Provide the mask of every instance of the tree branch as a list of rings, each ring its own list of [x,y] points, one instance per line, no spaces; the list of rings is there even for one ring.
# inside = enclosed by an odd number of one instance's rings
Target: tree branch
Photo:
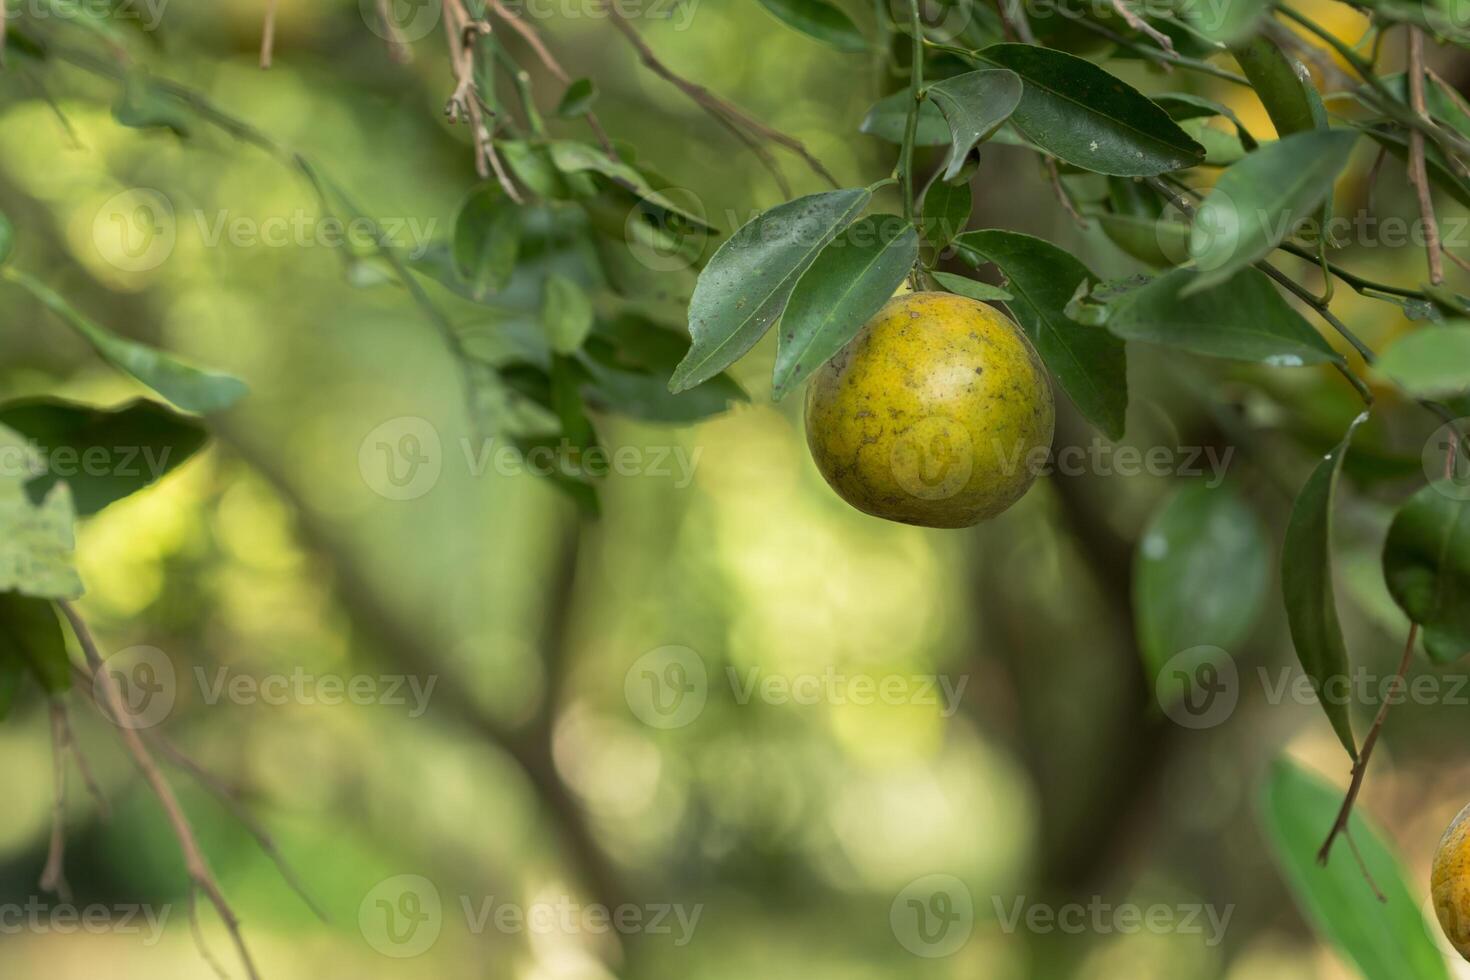
[[[126,724],[128,712],[115,678],[106,668],[90,631],[82,617],[68,601],[57,601],[58,606],[70,624],[93,673],[101,679],[104,697],[121,739],[139,771],[162,807],[180,847],[191,886],[191,905],[194,891],[202,891],[216,910],[230,935],[247,976],[253,980],[260,979],[241,932],[238,918],[224,895],[195,836],[193,829],[168,782],[163,776],[137,731]]]
[[[1432,284],[1439,285],[1445,280],[1440,250],[1440,236],[1426,170],[1424,133],[1415,128],[1410,132],[1409,179],[1415,189],[1424,232],[1430,280]],[[1427,121],[1425,104],[1423,36],[1417,27],[1408,26],[1408,60],[1407,73],[1411,109],[1419,118]]]

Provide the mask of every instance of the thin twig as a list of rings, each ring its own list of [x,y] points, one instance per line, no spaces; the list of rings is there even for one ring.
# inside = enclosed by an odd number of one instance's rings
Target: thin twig
[[[70,602],[60,601],[58,605],[71,626],[93,673],[101,678],[104,697],[118,728],[119,735],[139,771],[162,807],[181,850],[192,888],[203,892],[216,910],[232,939],[248,978],[259,980],[259,976],[241,932],[238,918],[223,893],[198,842],[192,827],[169,783],[162,774],[137,731],[126,723],[128,712],[115,678],[106,668],[89,628]]]
[[[66,837],[67,755],[68,730],[66,724],[64,703],[54,699],[50,705],[50,714],[53,760],[54,798],[48,856],[39,883],[41,889],[59,896],[65,902],[71,902],[71,893],[64,874],[64,861]]]
[[[463,121],[470,125],[475,152],[477,172],[482,179],[488,179],[493,174],[511,201],[521,205],[524,201],[501,161],[489,127],[486,123],[474,73],[475,45],[478,38],[492,30],[487,22],[473,20],[459,0],[443,0],[442,9],[456,86],[446,106],[446,113],[451,123]]]
[[[727,127],[732,124],[744,127],[756,138],[774,143],[801,157],[812,170],[835,188],[841,186],[837,180],[801,141],[764,123],[736,105],[716,95],[706,88],[675,73],[661,61],[634,27],[617,8],[616,4],[604,0],[603,7],[611,22],[634,48],[646,68],[676,87],[711,116],[725,119]]]
[[[1043,155],[1043,159],[1053,191],[1064,209],[1077,225],[1086,231],[1090,226],[1088,222],[1079,211],[1062,181],[1056,159],[1048,155]]]
[[[1351,832],[1351,827],[1346,827],[1343,832],[1343,837],[1348,843],[1349,847],[1362,875],[1369,885],[1380,903],[1387,903],[1387,898],[1377,884],[1361,853]]]
[[[1441,252],[1463,270],[1470,273],[1470,262],[1455,253],[1448,248],[1441,242],[1440,247]]]
[[[1445,280],[1440,252],[1440,237],[1426,170],[1424,134],[1418,128],[1410,131],[1409,178],[1416,191],[1421,218],[1423,224],[1430,280],[1436,286]],[[1423,35],[1417,27],[1408,26],[1408,60],[1407,73],[1411,109],[1419,118],[1427,120],[1424,84]]]
[[[269,69],[272,65],[278,0],[266,0],[266,6],[260,52],[260,68]]]
[[[1170,54],[1177,54],[1172,39],[1168,36],[1150,25],[1141,17],[1129,8],[1124,0],[1111,0],[1111,6],[1124,20],[1133,29],[1144,34],[1154,41],[1162,49]]]
[[[1347,829],[1351,812],[1361,790],[1372,754],[1384,725],[1389,708],[1392,702],[1392,696],[1385,694],[1373,723],[1363,742],[1359,755],[1352,768],[1352,779],[1337,817],[1317,856],[1319,864],[1326,866],[1335,838]],[[1412,657],[1418,633],[1418,623],[1411,623],[1406,644],[1395,677],[1395,694],[1402,684]]]
[[[534,26],[499,0],[491,0],[490,8],[526,41],[543,65],[563,84],[569,84],[572,79],[547,46]],[[595,112],[589,109],[583,117],[606,153],[616,159],[616,153],[610,139]]]

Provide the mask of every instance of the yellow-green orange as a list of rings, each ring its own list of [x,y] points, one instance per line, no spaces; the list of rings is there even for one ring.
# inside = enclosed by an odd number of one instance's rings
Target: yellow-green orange
[[[969,526],[1004,511],[1027,491],[1050,447],[1054,422],[1053,394],[1038,355],[1018,326],[1001,312],[983,303],[946,293],[924,292],[894,296],[844,349],[812,376],[806,406],[807,441],[819,470],[837,493],[852,506],[877,517],[922,526],[950,528]]]
[[[1470,806],[1466,806],[1459,814],[1446,831],[1438,846],[1432,867],[1431,884],[1432,897],[1438,919],[1449,941],[1466,959],[1470,959],[1470,817]]]

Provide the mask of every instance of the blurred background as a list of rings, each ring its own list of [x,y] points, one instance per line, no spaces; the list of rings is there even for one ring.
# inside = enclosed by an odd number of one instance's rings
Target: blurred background
[[[172,697],[156,730],[218,777],[268,831],[326,922],[292,889],[233,812],[185,770],[166,765],[266,977],[582,978],[639,977],[1333,978],[1351,976],[1297,913],[1256,824],[1257,786],[1265,764],[1284,750],[1343,786],[1348,766],[1317,705],[1277,697],[1262,679],[1296,671],[1273,579],[1259,624],[1237,650],[1238,705],[1199,728],[1158,711],[1135,641],[1129,568],[1149,517],[1213,452],[1277,548],[1294,490],[1358,408],[1332,372],[1251,370],[1133,346],[1127,445],[1170,462],[1132,468],[1059,397],[1058,445],[1088,449],[1077,470],[1049,475],[1000,520],[960,533],[901,527],[856,514],[825,487],[805,451],[799,398],[770,402],[771,339],[734,369],[751,400],[699,425],[662,426],[598,417],[603,443],[638,463],[602,481],[600,518],[588,517],[549,481],[497,464],[466,418],[453,361],[401,288],[348,280],[339,250],[312,237],[317,199],[297,172],[205,125],[185,139],[113,123],[114,84],[62,65],[6,70],[0,112],[0,207],[19,228],[14,261],[114,329],[243,377],[253,393],[211,424],[212,448],[155,487],[86,521],[78,541],[87,616],[105,652],[165,660]],[[450,75],[440,29],[414,39],[411,65],[390,60],[367,3],[281,0],[273,69],[257,68],[262,2],[165,3],[158,27],[133,46],[142,61],[323,164],[367,212],[442,242],[476,176],[466,133],[444,122]],[[112,809],[107,820],[72,779],[66,868],[77,907],[103,906],[115,928],[65,930],[0,920],[0,976],[205,978],[176,841],[107,723],[76,697],[72,719]],[[887,177],[896,148],[858,130],[870,105],[903,83],[879,62],[820,46],[743,0],[693,0],[636,26],[667,65],[801,139],[848,187]],[[660,77],[586,5],[567,2],[537,22],[572,75],[596,78],[605,127],[727,230],[784,197],[756,157]],[[1383,588],[1377,560],[1392,505],[1417,479],[1430,426],[1385,391],[1338,516],[1340,605],[1354,662],[1387,676],[1407,626]],[[1419,900],[1438,835],[1470,797],[1464,698],[1447,667],[1439,703],[1405,705],[1392,717],[1360,805],[1396,844]],[[0,908],[56,905],[39,891],[53,804],[45,702],[33,690],[0,729]],[[20,292],[1,290],[0,375],[5,398],[47,393],[108,405],[140,394]],[[1018,229],[1059,242],[1104,277],[1138,272],[1093,227],[1081,230],[1058,205],[1043,166],[1023,147],[992,145],[975,173],[973,226]],[[1198,928],[1041,927],[1023,911],[1075,905],[1196,910]],[[1227,102],[1259,138],[1273,131],[1248,89],[1140,64],[1119,72],[1146,91],[1190,91]],[[174,216],[166,255],[138,262],[108,230],[142,193],[162,194]],[[493,308],[428,289],[471,336],[535,311],[535,284]],[[1414,285],[1422,276],[1419,250],[1362,246],[1339,260],[1376,278]],[[1344,295],[1342,314],[1374,346],[1410,326],[1393,306]],[[1375,214],[1413,216],[1413,195],[1392,157],[1373,192]],[[1372,148],[1337,189],[1342,212],[1365,208]],[[201,940],[230,975],[241,975],[226,933],[205,906]],[[1354,43],[1365,23],[1344,4],[1302,6]],[[562,89],[527,55],[543,112]],[[624,935],[583,912],[632,908]],[[824,186],[788,157],[796,193]],[[271,242],[229,230],[289,228]],[[576,924],[543,926],[569,905]]]

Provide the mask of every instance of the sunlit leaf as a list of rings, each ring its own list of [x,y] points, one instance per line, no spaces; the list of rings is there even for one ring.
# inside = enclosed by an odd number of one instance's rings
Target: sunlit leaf
[[[868,50],[868,42],[852,21],[841,9],[825,0],[760,0],[763,6],[777,17],[795,29],[845,52],[858,53]]]
[[[1262,791],[1260,820],[1278,864],[1301,910],[1318,933],[1370,980],[1449,980],[1444,958],[1436,946],[1415,893],[1408,888],[1402,867],[1358,806],[1350,818],[1347,840],[1339,840],[1326,866],[1318,865],[1316,854],[1337,816],[1343,793],[1285,758],[1273,762]],[[1369,875],[1385,899],[1380,901],[1368,879]],[[1361,868],[1353,852],[1355,848],[1363,863]]]
[[[69,488],[63,484],[54,486],[41,502],[32,502],[25,485],[44,472],[44,461],[22,435],[0,425],[0,591],[14,591],[40,598],[76,598],[82,594],[82,584],[74,565],[74,511]]]

